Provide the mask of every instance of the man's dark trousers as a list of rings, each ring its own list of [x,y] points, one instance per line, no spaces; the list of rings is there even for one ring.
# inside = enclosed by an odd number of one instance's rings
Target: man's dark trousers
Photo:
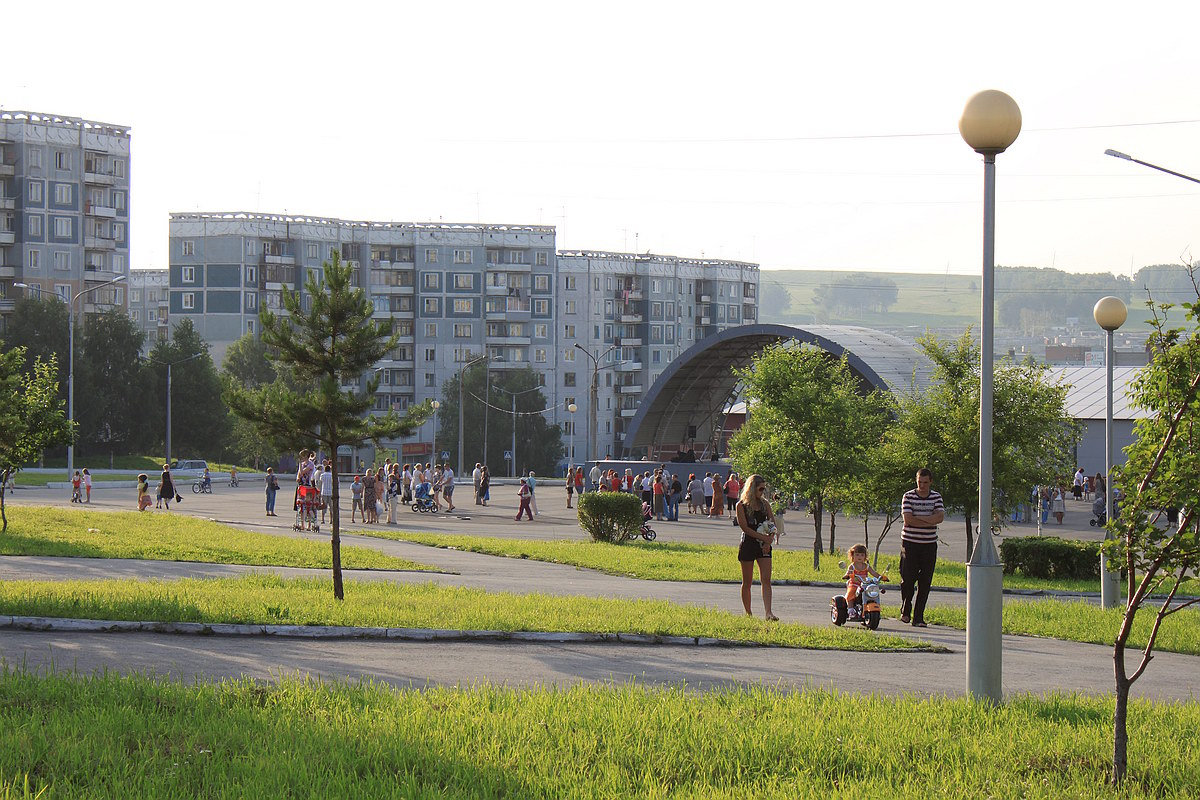
[[[902,542],[900,558],[901,593],[902,603],[901,616],[911,616],[912,622],[924,622],[924,611],[931,587],[936,563],[937,549],[937,542],[925,544]],[[915,586],[915,605],[914,602],[914,584]]]

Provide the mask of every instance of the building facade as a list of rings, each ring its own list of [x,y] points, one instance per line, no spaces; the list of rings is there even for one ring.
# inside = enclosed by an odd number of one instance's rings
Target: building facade
[[[544,380],[548,423],[560,425],[575,462],[620,452],[625,426],[643,393],[674,356],[707,334],[757,317],[758,265],[735,262],[596,252],[556,252],[556,229],[546,226],[374,222],[244,213],[179,214],[170,217],[169,315],[171,327],[188,318],[211,346],[217,364],[230,344],[246,333],[258,334],[258,309],[282,310],[283,290],[299,290],[305,304],[304,283],[311,273],[317,278],[332,249],[356,267],[358,283],[372,298],[377,317],[392,319],[402,340],[379,368],[382,372],[376,410],[398,409],[440,397],[441,387],[474,358],[487,354],[490,371],[532,367]],[[433,422],[397,445],[413,458],[432,452]],[[489,398],[495,407],[507,405],[499,395]]]
[[[129,316],[145,336],[143,351],[148,353],[158,341],[167,340],[169,333],[169,282],[168,269],[131,269],[129,273],[129,283],[127,295]]]
[[[81,297],[82,305],[75,313],[96,313],[127,305],[125,286],[99,286],[129,272],[130,130],[122,126],[35,112],[5,111],[0,112],[0,325],[4,325],[20,291],[41,296],[55,295],[67,302],[78,293],[97,288]]]

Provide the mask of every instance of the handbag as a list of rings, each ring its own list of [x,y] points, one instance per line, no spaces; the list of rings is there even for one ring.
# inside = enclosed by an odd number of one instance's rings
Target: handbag
[[[178,493],[176,493],[175,497],[175,501],[178,503],[182,503],[183,497]]]

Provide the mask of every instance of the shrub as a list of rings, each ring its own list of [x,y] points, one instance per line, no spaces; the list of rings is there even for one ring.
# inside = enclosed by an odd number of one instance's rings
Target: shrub
[[[1028,577],[1044,579],[1076,579],[1080,580],[1099,579],[1099,565],[1100,543],[1066,540],[1055,537],[1016,537],[1003,539],[1000,549],[1005,573],[1021,572]]]
[[[597,542],[621,543],[639,535],[643,520],[642,511],[642,502],[638,496],[621,492],[589,492],[580,496],[578,502],[578,518],[581,527]]]

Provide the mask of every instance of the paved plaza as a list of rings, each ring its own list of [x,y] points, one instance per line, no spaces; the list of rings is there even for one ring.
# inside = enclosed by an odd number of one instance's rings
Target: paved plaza
[[[749,647],[481,642],[416,642],[280,639],[271,637],[0,631],[0,656],[8,663],[57,670],[143,672],[194,679],[246,676],[265,679],[296,673],[332,678],[370,678],[401,686],[450,685],[484,681],[514,686],[609,681],[702,688],[765,682],[791,688],[814,686],[889,693],[962,694],[965,680],[965,633],[936,625],[922,631],[885,619],[882,630],[945,645],[949,654],[904,653],[874,654]],[[349,594],[358,579],[437,583],[502,591],[661,599],[741,612],[737,585],[633,580],[567,566],[441,549],[356,535],[360,525],[349,525],[344,541],[443,569],[440,573],[346,571]],[[1029,637],[1005,636],[1004,692],[1075,691],[1106,694],[1112,692],[1112,653],[1108,647]],[[264,570],[283,575],[328,575],[324,571],[154,561],[28,557],[0,558],[0,579],[135,578],[218,577]],[[560,490],[543,490],[535,522],[514,523],[515,502],[476,508],[468,493],[462,516],[401,513],[404,527],[415,530],[532,538],[583,538]],[[290,512],[265,519],[260,489],[216,487],[213,495],[188,494],[178,511],[275,534],[320,539],[328,536],[292,533]],[[1135,696],[1179,700],[1200,698],[1200,658],[1162,652],[1135,687]],[[785,620],[828,625],[828,598],[835,590],[825,587],[775,586],[775,612]],[[662,540],[732,544],[736,536],[729,521],[686,518],[679,523],[655,523]],[[100,488],[92,493],[96,509],[129,509],[133,492]],[[68,505],[60,490],[19,489],[13,502]],[[793,525],[784,545],[811,548],[811,521]],[[934,591],[931,605],[964,604],[964,593]],[[861,537],[861,521],[838,527],[843,546]],[[1068,515],[1084,522],[1066,529],[1094,537],[1082,511]],[[514,487],[497,487],[492,496],[504,500]],[[943,539],[960,532],[952,523],[943,527]],[[950,558],[961,558],[950,541]],[[736,579],[736,565],[731,563],[730,580]]]

